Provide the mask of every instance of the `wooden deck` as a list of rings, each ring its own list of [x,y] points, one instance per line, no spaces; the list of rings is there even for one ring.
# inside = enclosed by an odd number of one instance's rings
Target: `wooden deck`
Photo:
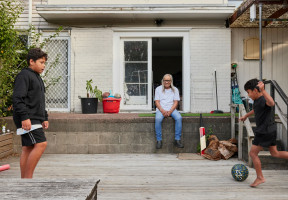
[[[6,164],[10,164],[12,169],[0,172],[0,195],[1,199],[68,199],[85,199],[92,189],[98,179],[101,180],[98,186],[98,200],[163,200],[193,200],[240,199],[283,200],[288,198],[288,170],[264,170],[264,175],[268,181],[257,188],[250,188],[249,185],[255,178],[255,169],[249,168],[250,175],[246,181],[242,182],[237,182],[232,179],[231,172],[231,168],[235,163],[243,163],[234,158],[228,160],[210,161],[194,155],[190,160],[182,160],[177,158],[177,154],[64,154],[45,154],[41,159],[32,180],[20,180],[19,157],[11,157],[0,161],[0,165]]]

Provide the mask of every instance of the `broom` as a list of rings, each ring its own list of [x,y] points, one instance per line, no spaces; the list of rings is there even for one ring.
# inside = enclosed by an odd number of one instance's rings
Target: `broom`
[[[211,111],[211,113],[216,113],[214,114],[219,113],[223,113],[223,111],[219,110],[218,107],[218,100],[217,85],[217,81],[216,68],[215,70],[215,79],[216,93],[216,100],[217,110]]]

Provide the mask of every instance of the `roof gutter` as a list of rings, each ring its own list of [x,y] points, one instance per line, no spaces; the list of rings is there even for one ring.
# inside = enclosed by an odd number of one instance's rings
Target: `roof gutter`
[[[40,4],[35,7],[40,8],[71,8],[75,7],[92,8],[137,8],[183,8],[188,7],[186,8],[197,7],[232,7],[234,8],[236,6],[225,4],[208,4],[210,5],[202,4],[84,4],[64,5],[42,5]]]

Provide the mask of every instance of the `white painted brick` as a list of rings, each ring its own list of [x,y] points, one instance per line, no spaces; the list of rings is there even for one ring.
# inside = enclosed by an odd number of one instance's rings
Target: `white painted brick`
[[[214,28],[214,29],[199,28],[190,30],[191,74],[191,112],[209,112],[216,109],[214,74],[215,67],[218,73],[218,85],[219,109],[225,111],[229,111],[230,95],[230,74],[231,52],[231,34],[229,29]],[[111,29],[97,28],[72,28],[71,33],[71,111],[81,112],[80,101],[77,96],[86,96],[86,80],[93,79],[95,84],[104,92],[112,89],[113,81],[112,79],[113,75],[112,67],[113,61],[113,33]],[[45,4],[48,0],[35,0],[33,3],[33,22],[36,28],[45,28],[58,27],[58,25],[48,23],[36,13],[36,4]],[[17,28],[28,28],[28,0],[24,0],[26,4],[24,12],[16,25]],[[216,2],[211,0],[213,4]]]
[[[230,73],[231,51],[231,34],[229,29],[192,29],[190,33],[191,71],[191,112],[209,112],[216,109],[216,98],[214,75],[214,70],[217,69],[217,74],[218,82],[217,80],[218,94],[218,106],[220,110],[227,112],[231,109],[229,108],[230,98]]]
[[[86,80],[93,79],[93,85],[97,85],[98,88],[104,92],[109,91],[112,87],[112,77],[113,47],[113,32],[109,29],[73,29],[71,32],[71,38],[74,38],[71,45],[73,48],[72,50],[76,56],[74,58],[73,64],[71,63],[72,74],[71,89],[73,88],[73,91],[71,100],[72,110],[77,112],[81,112],[81,103],[77,96],[86,96]]]

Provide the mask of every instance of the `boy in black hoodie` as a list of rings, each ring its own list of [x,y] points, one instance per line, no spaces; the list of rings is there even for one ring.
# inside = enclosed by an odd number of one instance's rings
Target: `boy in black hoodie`
[[[47,143],[43,129],[47,129],[49,125],[48,120],[48,115],[45,109],[45,87],[40,75],[45,70],[45,63],[47,60],[47,54],[37,47],[29,51],[27,57],[28,68],[23,69],[16,77],[13,93],[13,119],[17,129],[17,135],[21,135],[22,143],[22,151],[20,159],[21,178],[33,178],[33,173],[40,158],[45,150]]]

